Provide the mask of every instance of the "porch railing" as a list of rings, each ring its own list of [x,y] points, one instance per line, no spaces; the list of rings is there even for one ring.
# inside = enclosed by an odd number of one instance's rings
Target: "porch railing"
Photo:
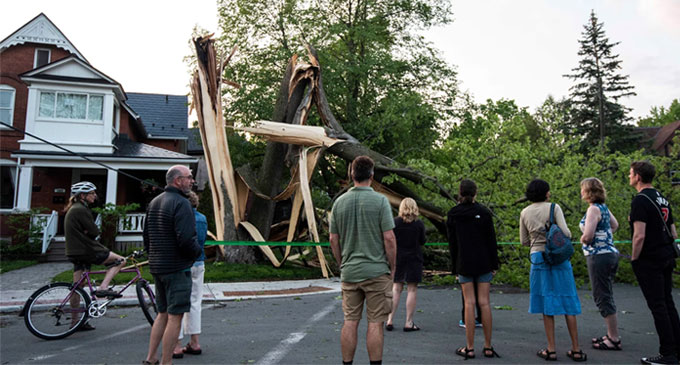
[[[42,253],[45,254],[51,242],[54,238],[56,236],[58,224],[58,214],[55,210],[50,214],[35,214],[32,218],[32,225],[42,227]],[[120,219],[118,223],[119,234],[142,234],[146,215],[145,213],[128,213],[125,219]],[[101,215],[97,215],[95,222],[96,225],[101,228]]]
[[[127,213],[125,219],[120,219],[118,229],[119,233],[142,233],[146,216],[146,213]]]
[[[125,218],[119,219],[118,226],[118,233],[121,234],[138,233],[142,233],[144,225],[146,214],[144,213],[128,213]],[[97,215],[95,220],[95,224],[101,229],[101,215]]]
[[[53,210],[50,215],[45,214],[41,214],[33,216],[32,220],[33,220],[32,224],[39,225],[43,227],[42,234],[42,248],[41,252],[45,254],[52,240],[56,235],[57,231],[58,217],[58,213]]]

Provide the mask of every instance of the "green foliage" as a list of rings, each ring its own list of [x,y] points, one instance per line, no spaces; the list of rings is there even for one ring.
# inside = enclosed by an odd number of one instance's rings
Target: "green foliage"
[[[102,244],[110,249],[114,249],[115,239],[118,233],[119,220],[125,220],[128,212],[136,211],[140,206],[138,203],[132,203],[124,205],[116,205],[112,203],[106,203],[105,207],[96,207],[92,208],[93,211],[101,216],[100,241]],[[129,221],[124,223],[129,224]]]
[[[457,277],[453,275],[434,275],[430,280],[426,281],[426,284],[440,286],[448,286],[457,284]]]
[[[313,2],[290,0],[278,3],[262,0],[220,0],[218,6],[223,34],[217,46],[226,51],[237,45],[238,51],[225,71],[225,77],[242,85],[242,89],[225,91],[229,107],[225,109],[226,121],[247,123],[260,119],[271,119],[282,76],[289,59],[293,54],[307,55],[304,43],[312,44],[318,51],[323,74],[324,87],[333,113],[347,131],[369,147],[388,155],[399,156],[425,156],[429,151],[425,146],[432,146],[439,136],[438,121],[449,119],[457,90],[456,73],[442,58],[437,50],[419,34],[420,30],[450,22],[452,15],[449,3],[430,0],[416,0],[407,2],[382,0],[352,1],[324,0]],[[318,123],[318,118],[313,112],[309,124]],[[404,138],[412,129],[419,132]]]
[[[502,263],[494,278],[494,283],[505,284],[525,289],[529,289],[529,277],[531,264],[529,258],[529,248],[527,247],[505,245],[500,247],[499,252],[499,261]]]
[[[624,123],[632,119],[627,114],[631,109],[619,103],[620,98],[637,95],[632,91],[634,87],[628,83],[628,75],[622,75],[618,72],[621,67],[621,61],[613,51],[613,47],[621,42],[610,42],[603,29],[603,23],[599,23],[593,10],[588,23],[584,26],[578,54],[580,58],[578,67],[572,69],[573,74],[565,75],[576,83],[571,87],[570,101],[573,105],[574,112],[565,132],[581,142],[580,147],[583,151],[591,149],[599,143],[605,143],[604,136],[612,137],[606,144],[611,151],[631,151],[637,148],[637,142],[640,136],[633,133],[631,126]]]
[[[670,123],[680,120],[680,103],[678,99],[674,99],[668,109],[666,109],[662,106],[658,107],[655,106],[651,108],[649,117],[641,118],[638,122],[638,126],[643,127],[665,126]]]
[[[542,118],[531,115],[524,108],[519,108],[511,101],[502,100],[497,102],[489,101],[482,105],[470,105],[460,113],[462,120],[460,124],[453,126],[447,138],[438,149],[432,151],[432,159],[411,159],[408,164],[435,178],[451,191],[457,191],[459,182],[464,178],[474,179],[479,187],[477,200],[491,209],[494,215],[499,241],[518,241],[519,231],[519,215],[522,209],[528,205],[524,198],[524,191],[529,181],[534,178],[542,178],[551,184],[551,200],[561,205],[572,234],[580,238],[578,223],[587,209],[587,204],[580,199],[580,181],[587,177],[598,177],[603,181],[608,193],[607,204],[621,224],[615,235],[616,240],[628,240],[631,236],[630,228],[626,222],[630,207],[630,202],[635,191],[628,183],[629,164],[635,160],[647,159],[657,167],[657,176],[654,181],[654,186],[660,189],[675,206],[680,200],[680,189],[671,188],[670,171],[680,170],[680,162],[676,159],[652,155],[639,151],[626,154],[620,152],[610,153],[597,150],[585,155],[577,152],[573,148],[576,142],[551,129],[552,125]],[[423,184],[419,186],[411,185],[425,201],[431,201],[445,212],[454,204]]]
[[[11,243],[4,241],[0,242],[0,255],[3,261],[8,260],[24,259],[31,260],[41,253],[42,239],[42,222],[38,222],[33,216],[40,214],[47,208],[39,207],[23,212],[16,212],[9,215],[7,219],[8,225],[12,233],[12,238]]]
[[[442,249],[443,248],[437,248],[425,246],[422,251],[423,253],[424,265],[427,269],[434,270],[442,270],[447,271],[451,270],[450,254],[447,247]],[[427,240],[432,241],[431,237],[429,235]]]

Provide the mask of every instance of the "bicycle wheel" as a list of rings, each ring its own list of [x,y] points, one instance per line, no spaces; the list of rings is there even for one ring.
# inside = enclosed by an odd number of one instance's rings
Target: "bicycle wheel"
[[[145,316],[151,325],[152,327],[157,314],[157,310],[156,306],[154,293],[149,284],[146,280],[142,279],[136,283],[136,289],[139,302],[141,308]]]
[[[72,290],[72,283],[54,283],[42,287],[31,295],[25,304],[23,312],[25,325],[31,333],[40,338],[48,340],[60,339],[68,336],[77,331],[79,327],[85,323],[88,318],[88,309],[90,302],[90,298],[86,292],[80,288]]]

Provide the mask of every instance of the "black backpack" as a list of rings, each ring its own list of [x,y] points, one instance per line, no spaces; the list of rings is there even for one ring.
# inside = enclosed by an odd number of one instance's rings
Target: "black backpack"
[[[550,210],[550,218],[549,222],[546,226],[546,241],[545,250],[543,254],[544,261],[551,265],[558,265],[565,261],[570,259],[574,252],[574,249],[570,238],[566,236],[555,222],[554,215],[555,203],[552,203]]]

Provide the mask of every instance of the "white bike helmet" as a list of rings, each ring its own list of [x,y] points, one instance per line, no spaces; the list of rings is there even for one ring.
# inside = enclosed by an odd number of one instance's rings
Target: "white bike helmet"
[[[71,194],[72,196],[76,195],[80,193],[88,193],[96,190],[96,186],[92,183],[87,181],[83,181],[72,185],[71,188]]]

